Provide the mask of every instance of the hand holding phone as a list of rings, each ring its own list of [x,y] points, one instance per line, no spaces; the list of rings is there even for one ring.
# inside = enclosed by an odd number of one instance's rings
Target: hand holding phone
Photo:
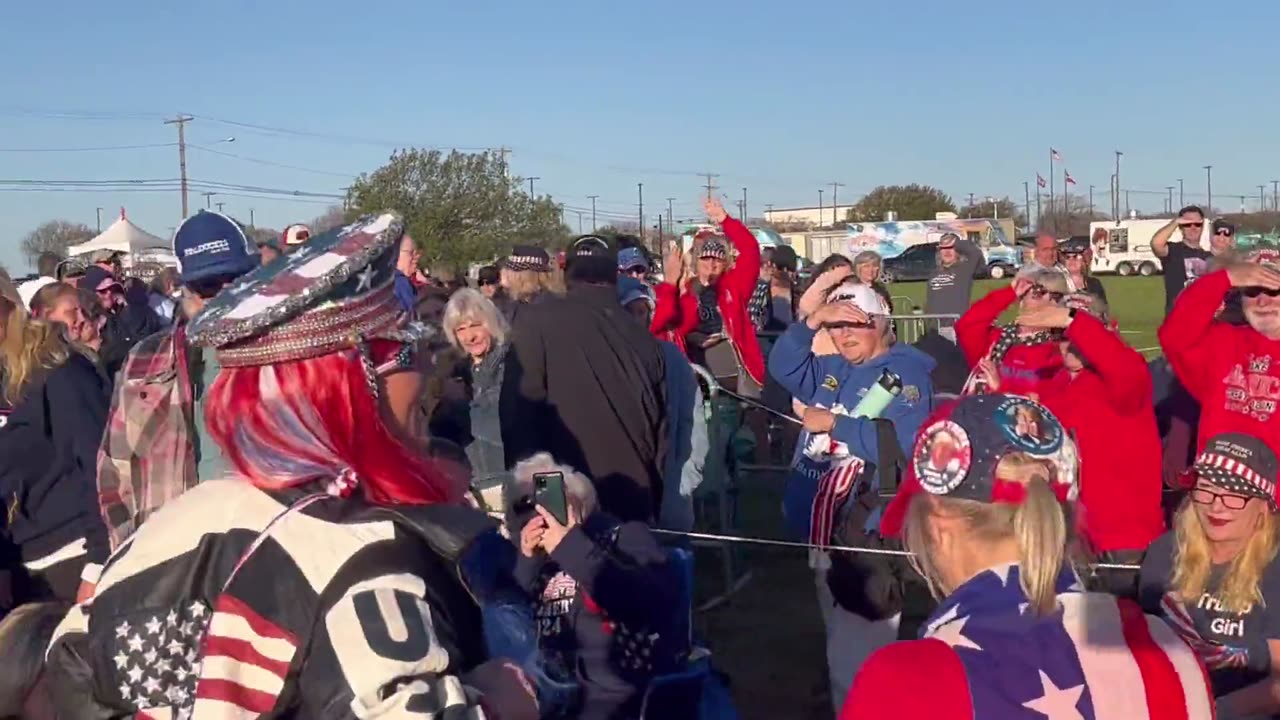
[[[569,523],[567,496],[565,492],[564,479],[563,473],[558,472],[535,473],[533,479],[535,504],[547,510],[550,515],[563,526]]]

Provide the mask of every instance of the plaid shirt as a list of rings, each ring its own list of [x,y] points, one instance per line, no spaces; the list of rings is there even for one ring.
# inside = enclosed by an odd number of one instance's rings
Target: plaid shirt
[[[195,455],[192,443],[192,388],[187,359],[184,323],[145,338],[130,352],[117,378],[107,429],[99,452],[97,477],[100,506],[113,550],[119,547],[149,515],[197,484]]]
[[[771,289],[770,281],[765,279],[758,280],[748,303],[748,310],[751,320],[757,331],[763,330],[768,322],[770,311]]]

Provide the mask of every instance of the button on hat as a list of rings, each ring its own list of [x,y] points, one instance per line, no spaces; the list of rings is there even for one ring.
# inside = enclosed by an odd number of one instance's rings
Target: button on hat
[[[1230,492],[1267,500],[1273,512],[1277,510],[1276,492],[1278,463],[1276,454],[1260,439],[1243,433],[1224,433],[1215,436],[1208,441],[1203,451],[1197,458],[1192,469],[1195,474]]]
[[[879,532],[886,537],[899,536],[911,499],[922,493],[987,503],[1004,502],[1016,504],[1022,501],[1025,491],[1024,486],[996,479],[996,467],[1003,458],[1014,453],[1022,453],[1046,460],[1053,468],[1050,486],[1061,502],[1075,500],[1078,488],[1078,458],[1075,445],[1055,416],[1042,406],[1027,398],[1012,395],[986,394],[965,397],[941,409],[926,422],[916,437],[905,479],[884,511]]]
[[[315,237],[283,260],[259,267],[222,292],[190,323],[188,335],[197,346],[216,347],[221,365],[228,367],[260,365],[317,357],[346,349],[363,347],[366,341],[377,339],[398,340],[407,343],[425,337],[425,327],[408,324],[393,291],[393,276],[403,231],[402,218],[392,213],[365,217],[353,224]]]
[[[237,277],[251,270],[258,265],[258,259],[253,245],[238,222],[218,212],[201,211],[185,219],[177,229],[174,236],[174,253],[177,259],[180,279],[185,284],[218,278]]]

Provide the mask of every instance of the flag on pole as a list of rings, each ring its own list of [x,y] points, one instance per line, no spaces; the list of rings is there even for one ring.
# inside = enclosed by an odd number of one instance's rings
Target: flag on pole
[[[1055,149],[1051,147],[1051,155],[1054,160],[1058,161],[1062,161],[1062,157],[1060,153]]]
[[[1045,188],[1047,184],[1045,180],[1038,172],[1036,178],[1038,187]]]
[[[1072,176],[1068,172],[1064,170],[1064,176],[1066,184],[1074,185],[1077,183]]]

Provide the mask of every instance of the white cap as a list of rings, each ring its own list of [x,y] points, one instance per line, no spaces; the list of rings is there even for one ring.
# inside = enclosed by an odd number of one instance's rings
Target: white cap
[[[22,283],[16,288],[22,303],[30,311],[30,304],[36,293],[42,288],[46,286],[58,282],[54,279],[46,276],[42,276]]]
[[[889,308],[882,297],[873,289],[869,286],[861,283],[846,282],[833,289],[827,298],[827,302],[850,302],[868,315],[886,316],[890,314]]]

